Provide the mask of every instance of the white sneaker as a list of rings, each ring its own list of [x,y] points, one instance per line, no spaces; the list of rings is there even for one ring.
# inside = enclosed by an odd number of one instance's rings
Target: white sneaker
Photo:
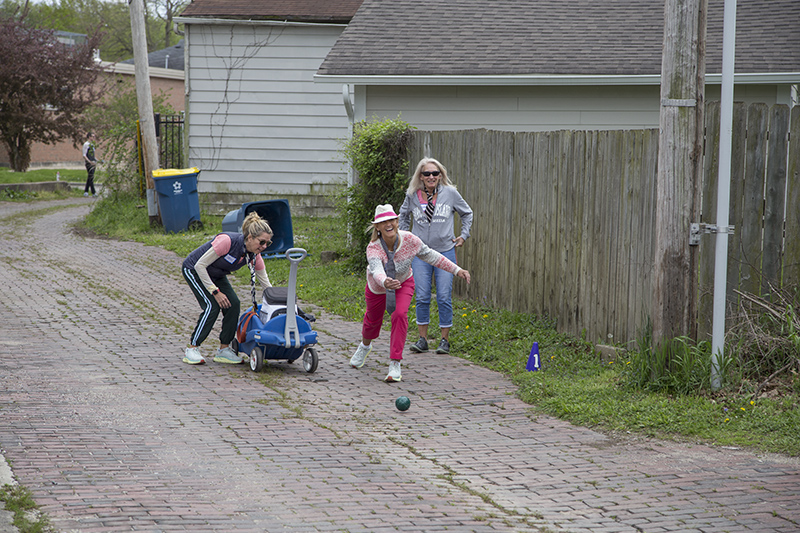
[[[185,350],[185,355],[182,362],[195,365],[198,364],[203,364],[205,361],[197,347],[187,347]]]
[[[351,367],[356,368],[361,368],[365,363],[366,358],[372,350],[372,345],[364,346],[363,343],[359,343],[359,346],[354,354],[351,358],[350,363]]]
[[[241,364],[243,360],[232,348],[226,347],[218,350],[217,355],[213,359],[214,362],[220,363],[237,364]]]
[[[384,380],[386,382],[401,382],[401,362],[398,360],[390,360],[389,367],[389,372]]]
[[[88,192],[84,192],[84,197],[88,197]]]

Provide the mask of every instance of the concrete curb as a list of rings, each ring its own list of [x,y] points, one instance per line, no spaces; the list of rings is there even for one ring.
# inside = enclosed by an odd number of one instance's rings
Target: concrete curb
[[[6,485],[16,485],[17,483],[14,478],[13,473],[4,456],[0,453],[0,487],[4,487]],[[0,533],[17,533],[20,531],[13,524],[13,513],[5,510],[4,505],[2,510],[0,508]]]
[[[44,182],[22,183],[6,184],[0,185],[0,189],[7,189],[17,191],[55,191],[60,189],[67,190],[74,187],[68,181],[46,181]]]

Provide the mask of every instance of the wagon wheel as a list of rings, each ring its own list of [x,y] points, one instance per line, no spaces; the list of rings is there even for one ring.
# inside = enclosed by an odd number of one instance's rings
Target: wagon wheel
[[[256,345],[250,353],[250,365],[251,369],[255,372],[259,372],[263,369],[264,365],[264,349]]]
[[[318,355],[316,349],[310,347],[305,350],[303,357],[303,365],[306,372],[311,373],[315,372],[318,366]]]
[[[203,229],[204,227],[203,223],[199,220],[191,220],[188,225],[188,229],[191,231],[199,231]]]

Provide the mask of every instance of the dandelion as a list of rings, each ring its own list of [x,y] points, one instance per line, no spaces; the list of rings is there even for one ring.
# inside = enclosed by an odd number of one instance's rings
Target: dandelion
[[[745,411],[747,410],[743,407],[739,408],[743,411]]]
[[[626,364],[626,365],[630,365],[631,363],[631,361],[627,361]]]
[[[614,364],[614,363],[613,359],[612,361],[609,361],[609,364]]]
[[[728,419],[727,417],[725,420],[726,423],[730,421],[729,417]]]
[[[488,314],[484,314],[483,317],[484,318],[488,318]]]
[[[754,401],[751,400],[750,403],[750,405],[754,405]]]
[[[469,329],[470,327],[471,326],[467,325],[466,324],[465,329]]]
[[[465,317],[468,315],[465,313],[461,315],[463,316],[461,317]]]

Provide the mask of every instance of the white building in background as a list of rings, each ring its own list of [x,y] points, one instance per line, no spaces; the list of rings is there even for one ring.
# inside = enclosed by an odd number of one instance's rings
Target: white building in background
[[[314,84],[313,76],[360,4],[361,0],[348,0],[335,2],[299,0],[279,3],[286,10],[280,10],[270,3],[253,0],[194,0],[175,21],[184,24],[187,136],[189,165],[199,167],[198,188],[208,206],[223,211],[232,205],[253,200],[291,197],[292,210],[311,213],[326,209],[330,202],[326,194],[347,175],[340,152],[341,141],[348,136],[349,121],[343,105],[341,86]]]
[[[321,85],[350,86],[354,95],[355,120],[374,117],[401,118],[421,130],[454,130],[483,128],[508,131],[647,129],[659,126],[664,0],[641,0],[548,2],[540,0],[411,0],[400,3],[366,0],[329,54],[315,77]],[[800,3],[796,0],[739,0],[737,12],[735,99],[746,103],[793,104],[800,79]],[[706,101],[720,100],[723,1],[709,1],[706,46]]]

